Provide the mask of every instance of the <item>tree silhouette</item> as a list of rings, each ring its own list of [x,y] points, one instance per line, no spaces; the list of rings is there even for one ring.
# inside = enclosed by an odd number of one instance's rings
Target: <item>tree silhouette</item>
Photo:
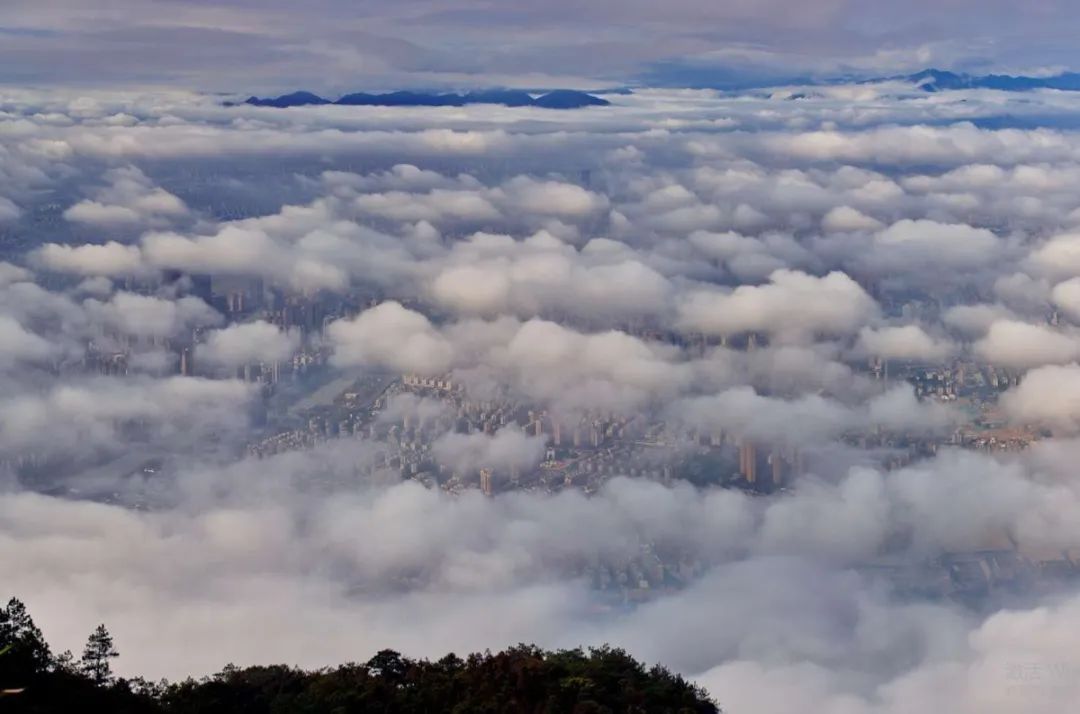
[[[4,608],[0,608],[0,649],[5,649],[5,655],[0,663],[0,687],[23,686],[34,676],[43,672],[50,667],[52,660],[51,652],[40,630],[35,624],[23,603],[13,597]]]
[[[356,714],[430,714],[434,712],[490,714],[719,714],[718,707],[705,690],[661,666],[646,667],[624,650],[611,647],[549,651],[524,643],[496,653],[487,651],[462,658],[452,654],[435,661],[410,659],[390,649],[380,651],[364,664],[351,663],[309,672],[287,665],[244,667],[228,666],[216,675],[174,683],[114,678],[109,661],[118,656],[112,637],[103,624],[94,629],[77,664],[68,652],[54,657],[22,603],[13,599],[0,613],[0,714],[40,714],[55,712],[103,711],[112,714],[251,714],[311,713]]]
[[[104,625],[100,624],[89,637],[81,659],[80,666],[85,675],[97,684],[102,685],[109,683],[112,679],[112,672],[109,660],[120,655],[114,647],[113,638]]]

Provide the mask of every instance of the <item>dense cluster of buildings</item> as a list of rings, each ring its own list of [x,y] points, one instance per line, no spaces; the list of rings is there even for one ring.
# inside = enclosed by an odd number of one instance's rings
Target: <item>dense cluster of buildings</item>
[[[817,445],[753,439],[734,433],[692,431],[645,414],[629,416],[601,412],[561,414],[509,395],[475,398],[454,375],[391,374],[372,370],[345,376],[326,367],[329,356],[317,337],[331,320],[355,314],[372,303],[372,297],[294,294],[265,286],[260,280],[174,275],[165,278],[179,290],[202,298],[233,324],[259,319],[303,335],[301,346],[289,359],[256,360],[227,371],[200,363],[199,351],[206,332],[198,327],[181,338],[139,337],[108,331],[87,343],[82,368],[93,373],[121,376],[145,367],[139,355],[150,352],[172,354],[173,363],[162,368],[180,375],[236,378],[262,386],[262,398],[255,417],[256,435],[245,447],[250,456],[263,457],[310,448],[335,439],[363,439],[370,455],[356,465],[358,474],[410,480],[453,494],[476,490],[488,497],[513,490],[551,492],[575,488],[591,494],[612,478],[625,476],[669,483],[679,480],[741,489],[756,495],[784,490],[814,470]],[[884,468],[900,468],[945,446],[991,451],[1018,451],[1046,435],[1036,428],[1009,426],[995,408],[998,394],[1019,381],[1018,373],[959,359],[932,365],[872,360],[864,366],[869,377],[910,382],[918,398],[946,402],[969,416],[951,435],[912,434],[873,430],[843,435],[841,442],[873,455]],[[956,597],[982,596],[1037,581],[1076,575],[1078,563],[1065,553],[1034,559],[1007,547],[913,564],[870,563],[866,572],[886,575],[908,592]],[[578,568],[598,589],[616,592],[627,601],[681,585],[699,574],[704,566],[685,553],[661,553],[645,542],[621,562],[579,563]],[[437,444],[446,434],[497,434],[512,429],[539,446],[537,458],[513,465],[478,463],[465,468],[441,454]],[[708,349],[716,340],[680,338],[638,326],[638,331],[653,338],[675,340],[691,351]],[[722,341],[730,349],[760,349],[768,338],[751,334]],[[14,455],[12,466],[40,466],[31,455]],[[401,408],[409,399],[415,408]]]

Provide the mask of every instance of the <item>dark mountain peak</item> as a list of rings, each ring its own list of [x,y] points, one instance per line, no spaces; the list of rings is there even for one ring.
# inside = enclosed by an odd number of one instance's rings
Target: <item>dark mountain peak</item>
[[[557,109],[581,108],[589,106],[606,106],[611,104],[608,100],[583,92],[574,90],[555,90],[535,99],[533,104],[539,107]]]
[[[915,74],[900,78],[920,86],[924,91],[933,92],[944,90],[970,88],[972,84],[972,79],[969,75],[961,74],[955,72],[933,68],[929,68]]]
[[[929,68],[909,76],[908,79],[916,82],[929,80],[938,81],[958,81],[962,79],[962,75],[950,71],[933,68]]]
[[[310,92],[304,91],[299,91],[273,98],[260,98],[253,96],[247,99],[244,103],[249,105],[282,108],[296,106],[319,105],[330,104],[330,101]]]

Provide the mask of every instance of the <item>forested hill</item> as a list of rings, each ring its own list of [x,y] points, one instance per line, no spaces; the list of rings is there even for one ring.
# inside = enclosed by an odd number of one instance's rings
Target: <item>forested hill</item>
[[[0,614],[0,713],[109,712],[116,714],[268,714],[439,713],[624,713],[712,713],[720,711],[705,691],[659,665],[648,669],[622,650],[605,647],[588,650],[547,651],[523,644],[498,653],[473,654],[463,659],[452,654],[437,661],[413,660],[386,649],[363,664],[352,663],[314,672],[283,666],[238,668],[231,666],[211,677],[174,683],[119,679],[112,674],[110,662],[118,654],[108,630],[101,625],[91,634],[81,657],[53,653],[22,603],[13,598]]]

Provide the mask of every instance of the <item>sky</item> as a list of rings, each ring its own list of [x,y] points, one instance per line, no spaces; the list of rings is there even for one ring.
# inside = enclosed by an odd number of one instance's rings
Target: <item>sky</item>
[[[882,0],[676,0],[660,3],[632,0],[553,1],[540,4],[518,0],[406,0],[316,0],[301,4],[279,0],[105,0],[89,3],[72,0],[8,0],[0,10],[0,81],[10,84],[165,85],[226,92],[282,92],[302,87],[324,92],[402,87],[465,88],[496,86],[589,88],[620,85],[721,86],[838,74],[875,75],[940,66],[981,71],[1046,72],[1078,66],[1072,40],[1080,23],[1069,0],[918,0],[900,5]]]

